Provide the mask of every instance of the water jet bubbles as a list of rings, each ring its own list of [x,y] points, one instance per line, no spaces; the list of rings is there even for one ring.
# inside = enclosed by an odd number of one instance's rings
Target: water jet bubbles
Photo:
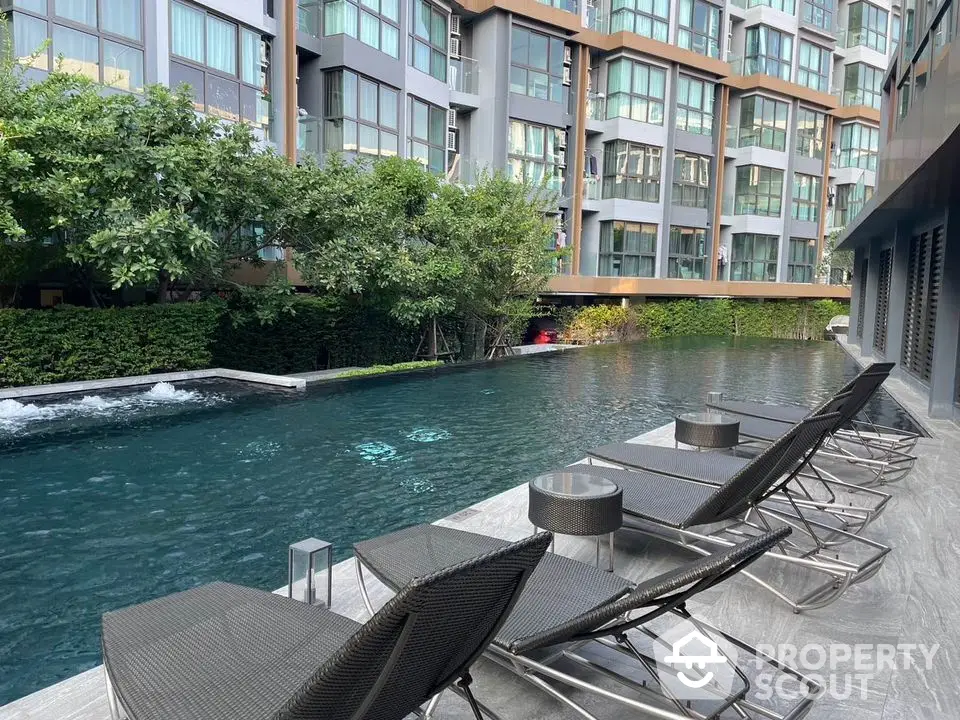
[[[375,463],[385,462],[393,459],[397,456],[397,451],[395,447],[383,442],[375,441],[355,445],[354,449],[359,452],[362,459],[369,462]]]
[[[400,486],[415,494],[420,494],[434,491],[435,487],[432,482],[415,478],[409,478],[400,481]]]
[[[486,388],[488,389],[485,389],[481,390],[481,394],[488,395],[494,394],[497,390]]]
[[[417,428],[407,434],[406,438],[414,442],[427,443],[445,440],[451,438],[451,433],[446,430],[434,428]]]

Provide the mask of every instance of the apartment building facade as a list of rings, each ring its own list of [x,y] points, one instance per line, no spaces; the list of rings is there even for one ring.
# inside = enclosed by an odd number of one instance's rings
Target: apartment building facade
[[[899,0],[555,0],[299,0],[0,0],[10,19],[16,54],[40,74],[59,62],[119,91],[138,91],[146,83],[189,84],[199,111],[249,122],[293,159],[336,152],[413,157],[454,182],[468,183],[486,169],[545,183],[557,196],[555,245],[570,250],[550,288],[558,294],[586,296],[726,295],[758,297],[847,297],[849,289],[816,280],[825,236],[859,211],[875,184],[880,131],[880,90],[883,74],[900,32]],[[48,39],[46,52],[32,54]]]
[[[878,180],[874,196],[846,228],[840,246],[855,251],[850,336],[864,356],[896,362],[895,374],[926,398],[930,417],[960,418],[960,211],[960,186],[953,182],[960,154],[960,54],[960,8],[957,0],[938,2],[910,2],[905,8],[904,38],[884,77]]]

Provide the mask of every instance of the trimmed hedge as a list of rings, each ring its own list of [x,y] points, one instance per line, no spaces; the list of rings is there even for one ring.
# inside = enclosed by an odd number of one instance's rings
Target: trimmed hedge
[[[232,311],[220,300],[122,308],[96,309],[64,306],[46,310],[0,310],[0,386],[29,385],[217,367],[281,374],[355,365],[387,364],[409,360],[415,351],[420,333],[402,327],[383,313],[337,300],[306,297],[296,300],[293,315],[284,315],[272,325],[264,326],[251,317]]]
[[[827,300],[805,301],[756,301],[723,299],[709,300],[682,299],[665,301],[653,301],[627,308],[610,305],[587,306],[575,311],[563,330],[566,341],[578,343],[592,343],[678,336],[729,336],[734,335],[797,339],[823,339],[826,326],[832,317],[850,312],[848,304]]]

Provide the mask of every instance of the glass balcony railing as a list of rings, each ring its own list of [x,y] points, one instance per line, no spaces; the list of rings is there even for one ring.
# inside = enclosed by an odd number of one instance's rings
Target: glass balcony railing
[[[606,100],[605,96],[598,94],[589,94],[587,100],[587,118],[594,120],[606,120]]]
[[[736,76],[743,75],[743,69],[744,65],[743,60],[743,56],[733,54],[728,52],[726,60],[731,66],[731,74]]]
[[[607,35],[610,31],[609,15],[600,13],[599,8],[588,8],[587,13],[587,27],[597,32]]]
[[[297,29],[301,32],[319,38],[321,33],[321,3],[317,0],[299,0],[298,4]]]
[[[321,156],[321,136],[320,119],[310,116],[300,117],[298,123],[297,146],[298,154],[308,154],[319,160]]]
[[[542,4],[550,6],[575,14],[579,13],[579,9],[577,0],[537,0]]]
[[[601,182],[599,178],[589,176],[584,178],[583,191],[583,200],[595,201],[601,199]]]
[[[448,84],[451,90],[469,94],[479,94],[479,76],[480,70],[478,62],[472,58],[463,57],[450,60],[448,76]]]
[[[734,215],[734,207],[735,203],[733,194],[728,194],[723,196],[721,206],[721,215],[730,216]]]
[[[747,0],[730,0],[730,4],[741,9],[745,10],[747,7]]]
[[[739,137],[740,127],[737,125],[728,124],[726,128],[726,146],[730,148],[737,148],[739,144]]]

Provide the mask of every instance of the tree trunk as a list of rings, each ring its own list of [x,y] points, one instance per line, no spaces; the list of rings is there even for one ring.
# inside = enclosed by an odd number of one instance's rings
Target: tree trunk
[[[168,273],[165,271],[160,271],[158,278],[158,303],[164,304],[168,302],[168,294],[170,278]]]

